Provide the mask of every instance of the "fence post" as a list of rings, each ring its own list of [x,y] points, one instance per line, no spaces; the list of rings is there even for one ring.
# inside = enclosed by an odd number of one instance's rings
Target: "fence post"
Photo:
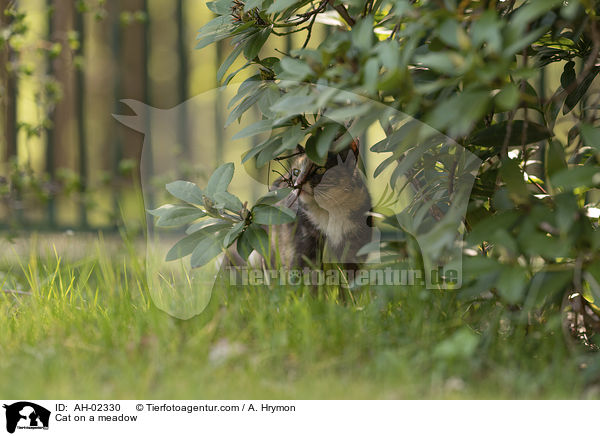
[[[121,6],[119,2],[109,2],[111,8],[109,12],[111,31],[111,50],[115,67],[115,72],[113,86],[113,90],[115,109],[115,113],[118,113],[119,101],[122,97],[121,70],[121,27],[120,16]],[[120,197],[119,186],[120,171],[119,166],[123,153],[121,139],[119,134],[116,130],[113,139],[114,143],[113,148],[113,159],[112,166],[113,188],[112,192],[113,198],[113,208],[115,213],[113,226],[118,229],[118,212],[120,209],[119,201]]]
[[[150,79],[149,68],[150,38],[150,13],[148,5],[148,0],[143,0],[143,11],[145,15],[142,54],[142,59],[144,70],[143,100],[148,106],[151,105]],[[154,163],[152,145],[152,138],[149,125],[145,125],[145,130],[144,143],[142,152],[143,166],[146,170],[140,172],[141,183],[150,186],[150,180],[153,173]],[[143,204],[146,209],[154,207],[154,196],[151,189],[148,189],[146,196],[149,204]],[[148,236],[153,233],[154,225],[153,219],[148,217],[147,213],[143,213],[147,222]],[[150,123],[149,116],[144,117],[146,123]]]
[[[184,0],[177,0],[176,13],[177,27],[177,48],[179,64],[178,79],[178,103],[181,104],[189,97],[189,86],[188,81],[189,77],[189,73],[186,38],[186,32],[187,28],[185,19]],[[190,162],[191,154],[189,141],[188,120],[187,105],[181,105],[180,119],[178,121],[178,134],[183,154],[187,162]]]
[[[5,147],[5,153],[6,161],[9,162],[17,157],[18,150],[17,145],[17,99],[18,95],[17,86],[17,82],[15,72],[10,69],[10,63],[16,61],[16,54],[8,44],[6,44],[3,59],[4,66],[2,69],[3,84],[5,89],[4,106],[3,132]],[[5,15],[5,10],[9,7],[10,2],[6,0],[0,0],[0,20],[2,27],[10,25],[12,20],[9,16]]]
[[[10,179],[10,167],[14,161],[18,159],[17,128],[17,110],[18,84],[15,72],[9,68],[10,63],[15,61],[17,55],[7,43],[1,57],[4,64],[2,71],[2,84],[5,91],[2,108],[4,113],[2,123],[5,160],[7,164],[7,179]],[[15,203],[7,202],[7,221],[12,221],[15,217],[11,206],[16,203],[17,208],[19,207],[20,194],[13,184],[8,180],[11,191],[9,198],[15,198]],[[0,0],[0,22],[3,27],[10,25],[11,19],[4,13],[11,3],[5,0]],[[17,210],[17,219],[22,219],[22,208]]]
[[[86,112],[85,97],[85,30],[84,17],[85,10],[75,10],[75,24],[80,43],[79,50],[80,63],[77,67],[76,76],[76,100],[78,148],[79,190],[79,216],[80,226],[85,229],[88,228],[88,223],[85,197],[87,189],[88,174],[87,153],[87,140],[85,126],[85,116]]]
[[[56,225],[56,210],[54,193],[55,169],[55,139],[54,130],[56,118],[55,115],[55,106],[50,108],[48,115],[49,126],[46,130],[45,170],[49,178],[50,190],[47,206],[47,217],[49,226],[53,229]],[[46,0],[47,15],[47,28],[48,40],[52,42],[54,35],[54,11],[53,0]],[[47,54],[47,76],[52,77],[54,73],[54,61],[51,56],[50,51]]]

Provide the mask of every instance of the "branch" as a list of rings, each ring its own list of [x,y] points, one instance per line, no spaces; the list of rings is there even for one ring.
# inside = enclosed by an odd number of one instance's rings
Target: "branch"
[[[343,4],[337,4],[339,5],[334,5],[333,7],[340,15],[349,26],[352,27],[356,24],[354,19],[350,16],[346,8]]]
[[[312,18],[311,22],[310,23],[306,28],[308,30],[306,38],[302,46],[302,49],[305,49],[307,46],[310,40],[312,33],[312,29],[316,19],[317,15],[315,14]]]

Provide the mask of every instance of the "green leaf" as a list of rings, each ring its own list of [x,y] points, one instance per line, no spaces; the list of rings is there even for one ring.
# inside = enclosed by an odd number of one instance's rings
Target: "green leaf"
[[[364,52],[368,51],[372,46],[374,37],[373,28],[373,16],[367,16],[360,19],[352,29],[351,36],[353,45],[358,48],[359,51]]]
[[[511,44],[503,50],[504,57],[510,57],[520,52],[525,48],[529,46],[538,40],[542,36],[547,32],[548,26],[544,26],[540,28],[534,28],[530,33],[526,34],[519,38],[518,38]]]
[[[364,69],[364,76],[363,80],[364,86],[366,90],[369,94],[375,94],[377,90],[377,81],[379,77],[379,63],[377,58],[370,58],[366,63]]]
[[[545,148],[545,174],[547,179],[551,178],[555,174],[562,170],[566,169],[567,165],[565,153],[564,148],[559,141],[547,141]]]
[[[326,156],[332,145],[339,130],[339,126],[336,124],[327,124],[323,129],[323,131],[318,135],[316,147],[317,155],[321,157]]]
[[[243,139],[241,138],[251,137],[264,132],[271,131],[273,127],[275,120],[260,120],[244,128],[237,133],[232,137],[232,140]]]
[[[202,229],[190,233],[175,244],[169,251],[166,256],[166,261],[172,261],[186,256],[192,253],[200,241],[208,235],[212,235],[220,231],[231,227],[231,224],[222,221],[215,224],[203,226]]]
[[[487,10],[476,19],[473,22],[470,29],[473,45],[479,47],[486,42],[485,50],[488,50],[493,53],[497,53],[501,51],[502,45],[501,24],[494,10]]]
[[[296,80],[300,81],[313,74],[312,70],[304,61],[297,59],[289,57],[285,57],[280,60],[280,65],[284,71],[288,74],[287,78]]]
[[[147,213],[157,217],[161,217],[168,213],[174,208],[178,206],[178,205],[169,204],[165,204],[165,205],[159,207],[159,208],[152,210],[147,210]]]
[[[191,254],[198,244],[199,242],[205,235],[201,232],[196,232],[183,238],[176,243],[168,252],[166,256],[165,261],[173,261]]]
[[[250,109],[261,97],[263,95],[264,89],[259,88],[247,97],[237,106],[232,110],[227,119],[224,127],[227,127],[236,120],[240,119],[244,113]]]
[[[520,95],[519,88],[513,83],[507,83],[494,98],[494,102],[496,106],[499,111],[509,111],[515,108],[519,102]]]
[[[253,221],[258,224],[273,225],[282,224],[292,222],[295,220],[296,216],[295,212],[287,207],[281,206],[267,205],[261,204],[256,206],[252,209]]]
[[[148,212],[155,216],[160,217],[155,225],[164,227],[177,226],[189,223],[207,215],[205,212],[193,206],[183,205],[165,205],[157,209]]]
[[[248,0],[244,2],[244,11],[248,12],[249,11],[255,8],[262,9],[263,9],[263,6],[264,0]]]
[[[293,6],[297,3],[302,4],[296,0],[275,0],[269,7],[266,12],[270,14],[275,13],[277,13],[285,10],[292,6]]]
[[[221,253],[223,249],[223,240],[224,236],[222,231],[218,233],[206,233],[199,241],[195,249],[193,250],[191,258],[191,267],[193,268],[200,267],[205,265]]]
[[[178,180],[167,184],[165,189],[171,194],[177,198],[191,204],[201,205],[203,204],[202,195],[203,195],[202,191],[198,186],[191,182]]]
[[[261,150],[256,159],[256,167],[259,168],[263,167],[266,163],[270,161],[280,154],[279,150],[281,149],[281,138],[276,138],[280,140],[271,142],[268,146]]]
[[[225,234],[224,238],[223,243],[225,247],[229,247],[242,233],[245,225],[245,221],[241,221],[237,223]]]
[[[453,76],[459,75],[461,72],[457,68],[456,62],[459,60],[458,55],[450,56],[454,53],[442,52],[429,52],[417,57],[417,62],[436,71]]]
[[[497,148],[503,145],[507,131],[509,121],[503,121],[475,132],[469,140],[471,144],[480,146]],[[525,140],[526,144],[537,142],[550,138],[552,134],[547,128],[539,124],[529,121],[527,127],[527,132]],[[508,146],[512,146],[521,145],[524,126],[524,120],[514,120],[510,137],[508,141]]]
[[[546,0],[542,1],[527,2],[518,7],[514,12],[511,24],[511,28],[515,33],[515,34],[520,36],[522,30],[526,27],[528,23],[542,16],[554,8],[559,6],[564,2],[561,0]]]
[[[519,266],[505,266],[501,273],[496,285],[499,293],[509,304],[517,304],[521,302],[524,296],[527,284],[527,273],[525,269]]]
[[[275,103],[271,107],[272,111],[283,116],[289,116],[297,114],[316,112],[319,108],[316,102],[315,96],[311,95],[291,95],[289,93],[284,95]]]
[[[258,55],[261,49],[266,42],[271,32],[271,27],[266,27],[255,33],[249,40],[244,43],[244,56],[249,60],[254,60]]]
[[[279,151],[290,150],[294,150],[307,134],[307,131],[303,130],[301,124],[297,124],[289,128],[283,133],[281,146],[279,147]]]
[[[465,33],[463,29],[456,20],[452,19],[447,19],[439,26],[438,33],[442,41],[446,44],[454,48],[459,49],[464,45],[468,44],[468,38]]]
[[[253,250],[253,246],[250,244],[250,239],[249,235],[246,229],[238,238],[236,248],[239,254],[243,259],[247,259]]]
[[[244,45],[241,43],[234,48],[219,68],[217,72],[217,81],[220,83],[223,77],[238,57],[244,48]]]
[[[244,233],[243,236],[247,243],[255,250],[262,255],[265,259],[269,259],[270,248],[268,235],[264,229],[260,226],[252,222],[248,227]]]
[[[262,80],[259,74],[252,76],[242,82],[239,86],[236,94],[229,102],[226,109],[230,109],[233,107],[245,97],[253,94],[259,90],[261,86]]]
[[[205,212],[197,208],[193,207],[182,206],[177,208],[173,210],[169,213],[159,218],[156,224],[157,226],[168,227],[184,225],[188,224],[198,219],[206,216]]]
[[[236,196],[228,192],[224,191],[225,192],[218,192],[214,194],[214,198],[216,203],[215,207],[218,209],[223,208],[227,209],[233,212],[240,212],[243,207],[241,200]]]
[[[266,205],[271,205],[276,203],[285,198],[292,192],[292,188],[282,188],[277,190],[271,191],[265,195],[261,197],[256,201],[256,206],[261,204]]]
[[[598,152],[600,152],[600,128],[594,127],[586,123],[581,123],[580,130],[583,141],[585,145],[594,148]]]
[[[317,140],[314,135],[309,137],[306,143],[305,149],[306,153],[310,160],[320,165],[324,165],[326,161],[326,156],[319,156],[317,148]]]
[[[249,151],[246,153],[242,159],[242,164],[253,158],[260,153],[267,150],[267,154],[270,150],[274,150],[278,149],[281,143],[281,137],[277,136],[269,139],[255,146]],[[258,169],[263,165],[260,165],[257,158],[257,162],[256,165]],[[266,161],[270,161],[272,157],[269,157]]]
[[[211,197],[218,192],[225,192],[227,189],[233,177],[234,171],[234,164],[230,162],[224,164],[217,168],[211,176],[206,187],[205,191],[208,196]]]
[[[575,89],[566,97],[563,109],[563,114],[570,112],[579,102],[586,93],[593,81],[596,76],[600,71],[600,67],[594,67]]]
[[[226,38],[230,36],[233,29],[233,27],[230,15],[223,15],[214,19],[198,30],[197,38],[198,42],[195,48],[200,49],[215,42]]]
[[[377,153],[392,152],[396,151],[402,144],[408,144],[412,145],[412,143],[417,141],[420,133],[422,129],[419,121],[415,119],[409,119],[409,120],[393,131],[393,133],[382,140],[373,145],[370,150]]]
[[[186,230],[186,234],[189,235],[205,229],[210,229],[211,232],[215,232],[227,228],[231,227],[231,222],[218,218],[208,218],[192,224]]]
[[[541,303],[545,300],[551,300],[557,297],[561,297],[564,293],[572,281],[573,275],[573,271],[546,271],[542,270],[535,274],[533,278],[530,281],[533,289],[534,283],[540,283],[538,282],[540,275],[542,280],[539,288],[540,290],[537,303]]]
[[[207,8],[218,15],[227,15],[231,13],[231,8],[232,0],[217,0],[215,1],[211,1],[206,3]]]
[[[592,166],[576,166],[576,167],[565,169],[555,174],[551,179],[552,186],[561,187],[568,190],[583,187],[593,187],[600,184],[600,168]]]
[[[574,68],[576,62],[570,61],[565,64],[560,80],[563,89],[567,89],[576,79],[576,74]]]
[[[523,203],[527,202],[529,194],[524,178],[524,176],[516,160],[508,159],[503,159],[500,173],[507,186],[511,199],[517,203]]]

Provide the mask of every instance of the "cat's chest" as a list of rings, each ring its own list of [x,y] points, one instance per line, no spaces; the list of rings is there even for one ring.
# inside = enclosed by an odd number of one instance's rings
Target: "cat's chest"
[[[335,246],[339,246],[343,244],[345,239],[352,230],[354,225],[345,214],[332,214],[318,207],[313,207],[303,210],[310,223],[315,226],[317,230],[325,236],[329,244]]]

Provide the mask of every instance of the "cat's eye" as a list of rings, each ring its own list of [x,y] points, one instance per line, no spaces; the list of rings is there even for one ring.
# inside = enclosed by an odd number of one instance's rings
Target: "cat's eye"
[[[292,171],[292,175],[294,176],[298,176],[300,174],[300,170],[296,168],[295,167]]]
[[[326,168],[324,167],[318,167],[315,171],[316,174],[318,175],[322,175],[326,172]]]

